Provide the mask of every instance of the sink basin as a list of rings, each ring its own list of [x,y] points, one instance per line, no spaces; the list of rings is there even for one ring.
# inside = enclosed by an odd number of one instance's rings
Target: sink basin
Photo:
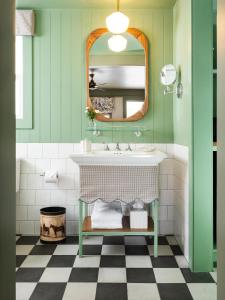
[[[142,155],[146,155],[146,154],[148,155],[154,152],[156,150],[152,151],[126,151],[122,150],[116,151],[118,150],[110,151],[98,150],[100,151],[94,151],[90,152],[90,154],[97,155],[116,156],[120,155],[127,156]]]
[[[114,165],[121,166],[119,165],[136,166],[155,166],[159,164],[163,159],[167,158],[167,154],[157,150],[153,151],[93,151],[88,153],[72,154],[71,153],[70,157],[76,164],[81,165]]]

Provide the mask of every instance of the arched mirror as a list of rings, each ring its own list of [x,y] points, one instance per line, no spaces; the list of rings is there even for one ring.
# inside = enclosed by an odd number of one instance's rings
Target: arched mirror
[[[86,44],[87,74],[87,107],[93,106],[98,112],[96,119],[100,121],[109,122],[135,121],[143,118],[148,110],[148,46],[148,40],[142,32],[134,28],[130,28],[127,32],[122,35],[124,39],[120,40],[112,40],[112,33],[108,32],[105,28],[94,30],[89,36]]]

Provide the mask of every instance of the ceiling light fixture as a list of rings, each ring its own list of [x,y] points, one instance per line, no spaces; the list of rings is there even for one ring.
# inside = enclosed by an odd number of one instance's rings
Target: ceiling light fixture
[[[115,34],[120,34],[125,32],[126,31],[127,31],[129,24],[129,19],[126,15],[119,11],[120,2],[121,1],[117,0],[117,11],[112,13],[112,14],[107,17],[106,18],[106,25],[109,31]]]
[[[127,39],[125,38],[121,35],[113,35],[113,36],[109,38],[108,43],[109,48],[113,51],[116,52],[120,52],[126,49],[127,43]]]

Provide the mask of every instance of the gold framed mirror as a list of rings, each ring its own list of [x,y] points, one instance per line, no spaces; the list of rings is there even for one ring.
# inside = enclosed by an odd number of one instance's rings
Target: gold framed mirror
[[[135,28],[130,28],[123,35],[127,41],[126,47],[123,51],[119,52],[112,51],[109,47],[108,42],[112,34],[105,28],[100,28],[93,31],[88,37],[86,45],[86,70],[87,92],[87,107],[92,107],[98,111],[96,119],[103,122],[125,122],[136,121],[142,119],[148,110],[149,102],[149,52],[148,41],[145,35],[139,30]]]

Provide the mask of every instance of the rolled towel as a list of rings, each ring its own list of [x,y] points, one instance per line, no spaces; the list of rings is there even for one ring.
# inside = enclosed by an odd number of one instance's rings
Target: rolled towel
[[[123,218],[121,204],[119,201],[115,201],[110,203],[106,203],[101,200],[97,200],[94,205],[93,211],[91,216],[92,228],[97,229],[118,229],[122,228],[122,216]]]
[[[142,210],[144,209],[144,202],[140,199],[136,199],[138,200],[135,200],[134,204],[131,206],[135,209]]]

